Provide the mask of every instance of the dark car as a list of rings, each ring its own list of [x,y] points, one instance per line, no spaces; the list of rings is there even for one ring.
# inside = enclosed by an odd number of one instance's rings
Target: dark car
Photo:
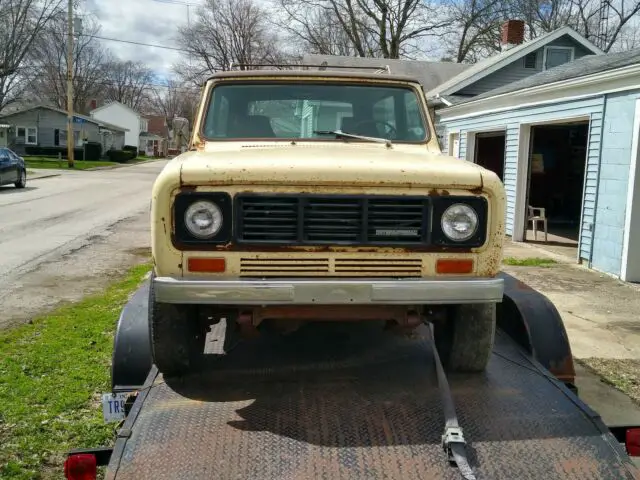
[[[26,168],[24,159],[16,154],[8,148],[0,148],[0,185],[14,184],[16,188],[24,188],[26,185]]]

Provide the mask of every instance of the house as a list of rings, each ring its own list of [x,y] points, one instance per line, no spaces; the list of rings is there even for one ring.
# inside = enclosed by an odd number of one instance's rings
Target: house
[[[148,131],[148,121],[144,116],[127,106],[119,102],[115,101],[97,108],[90,112],[90,116],[96,120],[109,123],[120,127],[126,129],[125,138],[125,145],[139,147],[140,141],[140,133]]]
[[[7,146],[20,154],[26,154],[25,149],[30,146],[49,147],[67,146],[67,112],[54,107],[43,105],[38,105],[0,115],[0,147]],[[78,147],[83,146],[83,141],[98,142],[102,144],[103,152],[112,148],[119,149],[124,143],[126,129],[79,114],[74,114],[74,145]]]
[[[426,91],[426,97],[434,115],[434,120],[441,147],[445,147],[447,139],[443,137],[439,113],[440,109],[455,103],[512,83],[588,55],[603,55],[601,50],[568,26],[556,30],[524,43],[525,23],[520,20],[508,20],[501,27],[501,44],[502,52],[479,62],[457,75]]]
[[[148,122],[148,131],[140,134],[140,151],[145,153],[147,156],[164,157],[167,155],[170,137],[170,133],[167,118],[162,115],[149,115],[145,116]]]
[[[640,48],[622,53],[585,56],[468,98],[446,96],[453,90],[440,87],[440,98],[447,98],[450,105],[438,111],[441,126],[445,131],[445,147],[450,154],[482,165],[494,171],[504,180],[507,199],[506,232],[516,241],[536,241],[528,230],[530,212],[528,207],[544,208],[552,238],[557,245],[575,246],[573,251],[578,262],[628,281],[640,282],[640,171],[638,167],[640,124]]]

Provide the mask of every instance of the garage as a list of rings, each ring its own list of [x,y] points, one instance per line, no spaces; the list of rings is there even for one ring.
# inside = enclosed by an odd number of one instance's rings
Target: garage
[[[528,77],[471,98],[459,99],[437,113],[448,138],[454,135],[459,139],[459,157],[477,163],[498,173],[505,187],[505,232],[513,242],[529,242],[534,247],[628,281],[640,282],[640,187],[640,171],[637,167],[640,147],[640,49],[633,51],[581,59]],[[537,217],[537,240],[534,235],[532,217]],[[544,220],[547,224],[548,238],[544,237]]]
[[[527,218],[542,217],[546,220],[549,236],[545,239],[543,231],[543,221],[536,222],[538,228],[537,239],[533,229],[533,221],[527,223],[526,241],[540,242],[577,247],[579,239],[582,208],[589,129],[589,120],[558,124],[535,125],[531,127],[527,213]]]

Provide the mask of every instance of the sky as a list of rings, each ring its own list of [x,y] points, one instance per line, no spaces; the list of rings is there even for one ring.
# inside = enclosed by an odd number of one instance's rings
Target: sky
[[[84,0],[83,13],[93,14],[101,26],[100,36],[118,39],[172,47],[178,47],[175,38],[179,26],[187,24],[187,9],[192,20],[194,16],[196,7],[202,0]],[[110,50],[121,60],[143,61],[161,78],[172,76],[171,67],[183,54],[179,52],[158,48],[136,45],[104,40],[99,41]],[[190,3],[189,10],[185,4]]]

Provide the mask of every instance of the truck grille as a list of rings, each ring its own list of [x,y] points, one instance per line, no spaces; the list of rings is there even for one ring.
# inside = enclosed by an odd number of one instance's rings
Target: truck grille
[[[240,277],[289,277],[294,276],[303,277],[307,276],[311,277],[320,276],[343,277],[420,277],[422,273],[422,260],[418,257],[374,257],[370,258],[348,257],[330,257],[292,258],[273,255],[263,255],[259,257],[240,257]]]
[[[250,244],[337,245],[409,245],[426,244],[430,209],[429,199],[425,197],[387,196],[373,196],[277,195],[241,194],[236,197],[236,240],[240,243]]]

